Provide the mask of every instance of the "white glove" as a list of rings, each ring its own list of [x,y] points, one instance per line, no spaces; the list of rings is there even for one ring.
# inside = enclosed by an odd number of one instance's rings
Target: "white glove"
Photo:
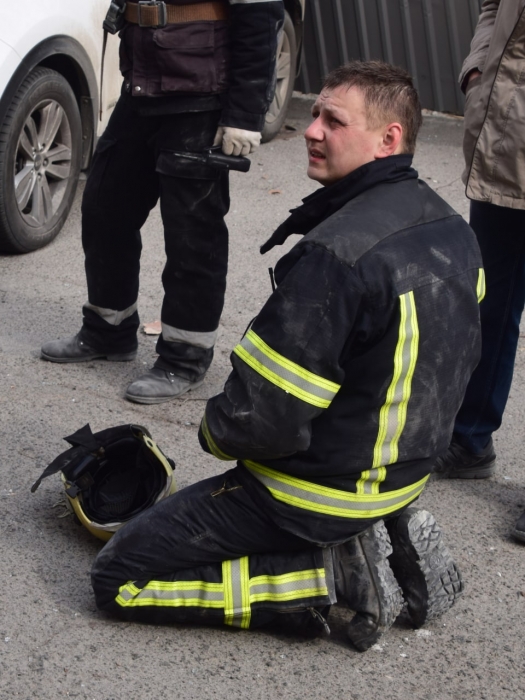
[[[225,126],[219,126],[214,139],[214,146],[222,146],[222,150],[224,154],[237,156],[241,155],[244,156],[255,151],[260,144],[261,138],[261,133]]]

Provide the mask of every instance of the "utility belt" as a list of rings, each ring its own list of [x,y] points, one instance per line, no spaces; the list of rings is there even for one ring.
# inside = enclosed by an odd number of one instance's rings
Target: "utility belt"
[[[163,1],[151,0],[141,0],[137,3],[112,0],[107,14],[103,24],[105,30],[113,35],[122,28],[124,21],[144,27],[151,28],[162,28],[169,24],[173,24],[200,21],[214,21],[227,20],[229,15],[228,6],[221,0],[213,0],[209,2],[195,4],[179,5],[167,4]]]
[[[292,506],[314,512],[318,514],[353,519],[364,519],[381,518],[405,507],[420,495],[429,477],[428,475],[415,483],[396,490],[373,494],[369,493],[360,494],[327,487],[279,472],[266,466],[247,460],[242,460],[242,464],[248,469],[251,474],[267,488],[275,499]]]

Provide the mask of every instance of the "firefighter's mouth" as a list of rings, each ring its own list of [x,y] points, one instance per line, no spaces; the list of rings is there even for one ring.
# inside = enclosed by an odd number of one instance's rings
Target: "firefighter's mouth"
[[[313,161],[318,161],[325,160],[326,158],[324,154],[322,152],[315,149],[309,149],[308,151],[309,159]]]

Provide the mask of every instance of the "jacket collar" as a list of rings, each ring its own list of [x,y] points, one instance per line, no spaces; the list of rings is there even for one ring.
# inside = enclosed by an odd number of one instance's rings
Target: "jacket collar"
[[[277,245],[282,245],[291,234],[305,235],[323,221],[331,216],[348,202],[367,190],[379,184],[392,183],[419,177],[417,171],[412,168],[412,155],[402,154],[373,161],[362,166],[332,185],[319,189],[304,199],[302,205],[290,211],[291,215],[280,225],[268,240],[259,248],[262,255]]]

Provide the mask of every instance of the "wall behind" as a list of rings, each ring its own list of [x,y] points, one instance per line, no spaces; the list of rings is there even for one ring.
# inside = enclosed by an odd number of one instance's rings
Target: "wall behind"
[[[345,62],[354,59],[368,60],[379,59],[405,67],[414,76],[424,108],[462,115],[464,99],[456,80],[463,61],[469,51],[470,43],[478,18],[482,0],[307,0],[305,22],[304,51],[300,75],[296,87],[303,92],[319,92],[323,77],[332,69]]]

